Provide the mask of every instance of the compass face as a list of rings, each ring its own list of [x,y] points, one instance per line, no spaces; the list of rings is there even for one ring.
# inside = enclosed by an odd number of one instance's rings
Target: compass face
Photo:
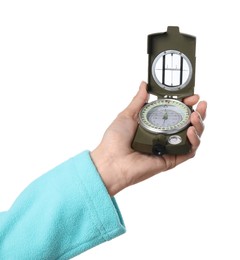
[[[157,56],[153,62],[152,67],[152,74],[155,81],[160,87],[169,91],[176,91],[182,89],[187,86],[187,85],[191,79],[192,75],[192,66],[190,61],[187,56],[180,52],[175,50],[167,50],[162,52]]]
[[[142,127],[150,132],[155,133],[160,133],[171,134],[176,133],[187,127],[190,123],[190,118],[191,112],[190,108],[183,103],[177,100],[171,99],[159,99],[144,106],[140,112],[139,116],[139,120]]]

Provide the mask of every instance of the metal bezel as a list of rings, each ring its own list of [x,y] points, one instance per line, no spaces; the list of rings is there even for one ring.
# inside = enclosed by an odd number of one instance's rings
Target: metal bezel
[[[139,122],[142,127],[146,130],[151,133],[157,134],[161,133],[166,134],[173,134],[179,132],[187,127],[190,123],[190,118],[191,112],[190,108],[183,103],[178,100],[172,99],[158,99],[147,104],[142,108],[139,114]],[[155,125],[150,122],[147,118],[148,113],[154,108],[158,107],[159,106],[163,106],[165,105],[169,105],[177,107],[177,108],[183,117],[183,118],[180,122],[175,125],[168,127],[160,127]]]
[[[182,89],[186,87],[190,81],[191,80],[193,71],[191,62],[190,61],[186,55],[179,51],[175,50],[166,50],[157,55],[152,64],[152,75],[156,83],[162,88],[169,91],[177,91]],[[189,68],[189,75],[187,79],[183,84],[175,86],[170,86],[166,85],[159,81],[159,80],[156,74],[156,65],[160,58],[168,54],[173,54],[171,53],[180,55],[186,61]]]

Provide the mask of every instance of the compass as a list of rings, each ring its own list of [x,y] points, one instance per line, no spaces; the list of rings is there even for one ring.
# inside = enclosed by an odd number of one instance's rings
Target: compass
[[[187,127],[190,123],[190,118],[191,112],[190,108],[183,103],[177,100],[171,99],[160,99],[149,103],[143,107],[139,114],[139,121],[141,126],[149,132],[158,134],[159,133],[171,134],[176,133],[182,130]]]
[[[169,26],[167,32],[148,35],[148,52],[149,56],[148,73],[148,92],[153,95],[157,96],[157,100],[151,102],[144,105],[139,114],[139,124],[134,138],[132,144],[132,148],[139,152],[156,155],[171,154],[185,154],[190,151],[191,145],[187,137],[187,129],[190,125],[190,117],[192,112],[192,108],[187,106],[182,102],[183,98],[187,97],[194,94],[195,74],[195,54],[196,38],[190,35],[180,33],[178,27],[174,26]]]

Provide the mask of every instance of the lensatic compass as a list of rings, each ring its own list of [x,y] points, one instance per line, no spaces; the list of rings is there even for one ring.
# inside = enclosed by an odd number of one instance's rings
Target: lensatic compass
[[[139,113],[139,123],[132,145],[133,149],[140,152],[157,155],[170,154],[185,154],[190,151],[191,145],[187,137],[186,133],[190,123],[190,119],[192,108],[185,105],[182,101],[183,98],[194,94],[195,72],[195,59],[196,37],[189,35],[180,33],[178,27],[173,26],[169,26],[167,32],[148,35],[148,53],[149,57],[148,72],[148,92],[157,96],[157,100],[146,104]]]

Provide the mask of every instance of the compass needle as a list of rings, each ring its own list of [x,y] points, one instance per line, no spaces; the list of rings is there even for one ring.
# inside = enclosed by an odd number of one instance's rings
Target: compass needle
[[[162,119],[167,120],[168,119],[168,115],[166,109]]]

